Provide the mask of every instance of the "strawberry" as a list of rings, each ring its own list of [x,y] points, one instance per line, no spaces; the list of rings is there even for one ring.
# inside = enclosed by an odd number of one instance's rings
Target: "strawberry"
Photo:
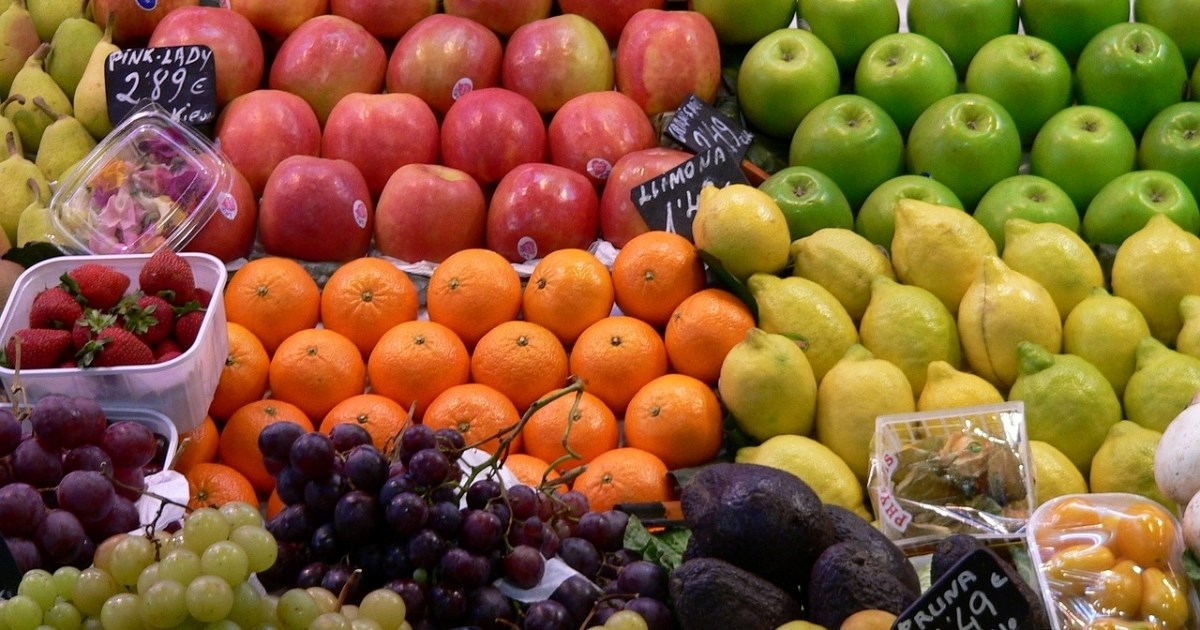
[[[154,355],[147,345],[130,332],[114,324],[97,333],[93,339],[87,343],[77,356],[80,365],[86,367],[110,367],[152,364],[155,360]]]
[[[193,345],[198,336],[204,318],[205,312],[201,310],[190,310],[178,316],[175,321],[175,326],[173,332],[173,337],[181,349],[185,351]]]
[[[125,293],[131,282],[128,276],[107,266],[96,263],[85,263],[60,276],[61,285],[84,306],[102,310],[106,310],[116,306]]]
[[[205,288],[198,286],[194,287],[194,300],[198,303],[201,308],[206,308],[210,305],[212,297],[212,292]]]
[[[98,332],[116,323],[118,317],[114,314],[104,313],[94,308],[86,308],[83,312],[83,316],[76,320],[71,331],[72,348],[77,352],[81,350],[85,344],[92,340]]]
[[[176,342],[172,338],[168,338],[155,345],[152,349],[157,363],[161,363],[176,357],[182,354],[182,350]]]
[[[139,283],[142,290],[146,295],[158,295],[174,306],[181,306],[194,299],[195,282],[193,272],[188,262],[171,249],[158,251],[147,260],[139,274]]]
[[[65,357],[69,356],[71,340],[70,333],[66,330],[43,328],[28,328],[17,330],[5,345],[6,364],[23,369],[38,369],[59,367]],[[18,361],[16,343],[20,339],[20,366],[15,365]]]
[[[133,300],[131,295],[124,299],[119,306],[119,323],[149,346],[153,346],[161,341],[170,337],[173,327],[174,313],[171,305],[164,298],[154,295],[142,295]]]
[[[29,327],[36,328],[70,329],[73,325],[83,314],[83,309],[70,293],[60,286],[54,286],[39,292],[35,297],[30,308],[29,317]]]

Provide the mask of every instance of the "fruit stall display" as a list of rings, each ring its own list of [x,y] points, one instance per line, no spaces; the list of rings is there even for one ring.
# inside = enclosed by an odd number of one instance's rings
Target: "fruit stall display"
[[[1200,370],[1200,0],[300,0],[0,1],[0,283],[8,302],[0,321],[0,379],[13,403],[0,410],[0,531],[12,560],[0,605],[0,628],[174,628],[862,629],[867,628],[1200,628],[1200,445],[1196,445]]]

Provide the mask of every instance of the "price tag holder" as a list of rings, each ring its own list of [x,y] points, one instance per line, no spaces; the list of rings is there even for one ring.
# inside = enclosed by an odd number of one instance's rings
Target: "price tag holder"
[[[15,595],[18,587],[22,578],[22,574],[20,571],[4,537],[0,534],[0,599],[8,599]]]
[[[986,547],[972,552],[955,564],[914,603],[897,618],[891,630],[1016,630],[1029,614],[1029,606],[1020,590],[998,563],[997,558]]]
[[[736,183],[747,184],[748,180],[741,169],[740,157],[734,155],[729,148],[720,145],[699,153],[673,169],[636,187],[631,190],[631,199],[651,230],[661,230],[677,233],[691,240],[692,236],[691,224],[697,209],[701,189],[706,185],[721,187]]]
[[[691,151],[698,154],[718,146],[723,146],[734,154],[738,163],[742,160],[753,139],[753,135],[739,124],[693,94],[689,94],[687,98],[676,110],[665,131],[672,138]]]
[[[174,121],[198,127],[214,121],[217,113],[215,64],[213,52],[209,47],[200,45],[146,48],[130,48],[111,53],[105,63],[105,78],[109,119],[116,126],[144,100],[153,101],[168,112]]]

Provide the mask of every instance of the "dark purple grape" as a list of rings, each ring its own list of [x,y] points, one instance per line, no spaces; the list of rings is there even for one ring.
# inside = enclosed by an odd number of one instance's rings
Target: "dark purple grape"
[[[404,462],[398,461],[392,461],[389,466],[388,475],[389,479],[395,477],[403,475],[407,472],[407,467]]]
[[[523,630],[574,630],[576,624],[567,608],[562,604],[553,600],[543,600],[531,604],[526,612],[523,626]]]
[[[502,542],[504,533],[503,526],[500,520],[496,515],[484,510],[475,509],[466,511],[460,530],[460,544],[469,551],[482,554],[486,553],[496,547]]]
[[[4,486],[17,481],[13,469],[12,461],[14,456],[10,455],[4,457],[0,457],[0,487]]]
[[[332,523],[323,523],[313,531],[309,544],[314,560],[327,563],[334,562],[347,553],[348,547],[337,534]]]
[[[345,473],[351,485],[357,489],[376,494],[387,479],[389,463],[384,455],[372,445],[368,444],[355,446],[345,457]]]
[[[487,558],[474,555],[461,548],[451,548],[444,554],[439,562],[438,575],[444,583],[468,589],[482,586],[488,582],[491,574],[491,563]]]
[[[514,518],[519,519],[526,519],[532,516],[536,516],[538,511],[539,501],[537,492],[527,485],[519,484],[507,489],[507,496],[510,509]]]
[[[303,567],[296,575],[295,582],[295,586],[301,588],[319,587],[329,569],[329,564],[322,561],[314,561]]]
[[[607,524],[606,536],[606,540],[598,544],[599,550],[613,552],[622,550],[624,547],[624,537],[630,515],[625,512],[613,509],[602,513]]]
[[[281,501],[286,505],[298,504],[305,500],[304,495],[307,482],[303,474],[289,465],[281,469],[275,477],[276,484],[275,488]]]
[[[510,600],[497,587],[487,585],[468,591],[468,607],[469,613],[468,622],[483,630],[498,630],[502,628],[511,628],[514,626],[500,623],[503,621],[514,622],[516,618],[516,613]]]
[[[435,488],[429,495],[430,502],[446,502],[458,504],[459,500],[459,492],[457,486],[446,484]]]
[[[450,465],[446,455],[435,449],[425,449],[414,454],[408,463],[407,473],[418,486],[433,487],[442,483],[446,480]]]
[[[331,440],[323,434],[315,432],[309,432],[298,437],[292,445],[289,454],[289,463],[303,474],[308,480],[322,480],[326,478],[333,472],[335,456],[335,452]]]
[[[543,524],[543,542],[540,548],[543,556],[548,559],[554,557],[558,554],[561,544],[561,540],[554,528],[547,524]]]
[[[283,590],[295,586],[295,579],[300,570],[311,561],[307,544],[303,543],[279,541],[277,545],[277,558],[275,563],[265,571],[261,571],[256,574],[259,580],[268,591]]]
[[[350,555],[350,562],[362,570],[361,581],[372,586],[377,585],[388,579],[385,564],[386,545],[378,542],[372,542],[364,544],[359,544]]]
[[[63,474],[62,456],[59,450],[48,445],[33,437],[28,437],[19,444],[12,455],[13,472],[17,480],[23,482],[40,489],[55,486]]]
[[[415,534],[408,540],[407,547],[408,558],[413,566],[420,569],[431,570],[437,565],[448,546],[446,542],[441,536],[429,529],[423,529]]]
[[[24,574],[34,569],[42,567],[43,562],[41,553],[35,543],[31,540],[26,538],[8,537],[5,541],[12,556],[16,564],[19,573]]]
[[[413,567],[408,558],[406,545],[402,543],[391,543],[383,552],[383,558],[382,562],[384,571],[390,579],[399,579],[412,577]]]
[[[329,436],[335,449],[339,453],[347,453],[357,446],[373,444],[371,434],[361,425],[349,423],[337,423],[330,429]]]
[[[83,545],[75,559],[67,564],[81,570],[85,569],[92,566],[96,545],[90,537],[85,536],[83,539]]]
[[[465,447],[465,437],[462,433],[455,429],[447,427],[439,429],[434,432],[436,444],[439,449],[456,459],[458,455]]]
[[[667,596],[667,575],[665,570],[657,564],[643,560],[638,560],[624,566],[619,573],[617,580],[621,591],[627,593],[635,593],[643,597],[665,600]]]
[[[336,596],[340,594],[346,587],[357,568],[344,563],[330,565],[322,580],[320,586],[328,590]],[[347,604],[357,605],[368,590],[364,590],[365,582],[361,579],[357,579],[352,587],[347,590],[345,600]]]
[[[438,502],[430,506],[426,526],[446,538],[456,538],[460,529],[462,520],[462,512],[456,502]]]
[[[288,461],[291,447],[298,437],[306,433],[303,427],[297,424],[289,422],[275,422],[263,428],[259,434],[257,444],[260,451],[263,455],[280,461]]]
[[[81,434],[75,428],[78,421],[78,414],[72,398],[66,395],[52,394],[39,399],[30,410],[29,419],[33,434],[46,445],[58,449],[69,449],[84,443],[80,438]]]
[[[607,540],[607,530],[608,524],[602,513],[598,512],[589,512],[581,515],[576,525],[575,535],[590,542],[600,550]]]
[[[155,453],[150,462],[143,466],[144,472],[148,475],[162,471],[166,463],[166,456],[169,444],[166,437],[156,433],[154,434],[155,442]]]
[[[93,444],[85,444],[67,451],[63,458],[63,467],[64,473],[80,470],[87,470],[100,472],[113,470],[112,460],[104,450]]]
[[[576,521],[584,514],[590,511],[590,507],[587,497],[583,494],[577,491],[571,490],[558,495],[558,498],[568,510],[566,514],[571,520]]]
[[[7,538],[28,537],[32,535],[45,516],[46,509],[42,499],[36,488],[26,483],[18,482],[0,487],[0,534]]]
[[[646,623],[649,630],[670,630],[673,626],[672,614],[668,606],[660,600],[647,597],[639,597],[626,602],[625,609],[638,613]]]
[[[508,531],[507,540],[510,545],[526,545],[541,549],[540,548],[544,540],[544,534],[545,530],[544,525],[540,519],[534,515],[522,521],[514,522]]]
[[[84,522],[85,530],[91,539],[98,541],[102,541],[115,534],[132,531],[140,525],[140,514],[134,502],[125,497],[117,496],[113,499],[112,508],[104,519]]]
[[[381,527],[381,515],[378,503],[374,496],[360,490],[352,490],[338,500],[333,513],[333,519],[335,530],[342,540],[363,542],[371,539]]]
[[[126,468],[116,467],[112,472],[113,486],[117,494],[132,501],[136,501],[141,496],[145,487],[145,473],[141,467],[133,468]]]
[[[348,486],[343,477],[336,474],[332,474],[321,480],[311,480],[306,483],[304,489],[304,503],[317,514],[325,516],[331,515],[338,502],[348,491]]]
[[[49,509],[34,533],[33,540],[41,552],[43,557],[59,565],[73,563],[84,549],[87,537],[82,524],[74,514],[60,509]]]
[[[97,444],[109,424],[106,414],[98,401],[92,398],[84,397],[74,397],[73,402],[76,414],[76,424],[72,431],[78,434],[77,440],[79,444]]]
[[[394,579],[384,584],[383,588],[387,588],[400,595],[406,604],[406,619],[419,619],[424,618],[427,600],[427,590],[422,584],[410,578]]]
[[[429,516],[429,509],[424,499],[412,492],[404,492],[394,495],[390,502],[386,504],[385,513],[385,522],[395,535],[401,537],[408,537],[415,533],[425,526]]]
[[[468,603],[466,594],[463,589],[441,584],[436,584],[429,589],[429,606],[432,617],[443,624],[448,624],[458,622],[466,616]]]
[[[162,531],[168,534],[173,534],[178,532],[182,529],[183,521],[179,519],[175,519],[166,523],[162,527]]]
[[[288,462],[285,460],[280,460],[272,457],[264,456],[263,459],[263,464],[268,474],[276,478],[284,468],[288,466]]]
[[[569,611],[573,619],[580,623],[590,614],[601,594],[601,590],[589,580],[579,575],[572,575],[560,584],[550,596],[551,599],[560,603]]]
[[[606,600],[596,607],[594,616],[591,623],[594,625],[598,624],[603,625],[617,612],[623,609],[625,603],[620,600]]]
[[[601,561],[600,554],[593,544],[581,538],[573,537],[562,539],[558,555],[564,562],[586,577],[594,578],[600,569]]]
[[[297,543],[307,543],[316,527],[316,515],[302,503],[286,506],[267,522],[266,528],[274,535],[277,541]]]
[[[384,483],[379,490],[378,495],[381,505],[387,505],[397,495],[403,492],[410,492],[416,490],[416,485],[405,475],[399,475],[397,476],[390,476]]]
[[[6,408],[0,408],[0,457],[4,457],[10,455],[16,448],[20,442],[22,437],[22,431],[20,421],[17,420],[10,409]]]
[[[125,420],[115,422],[109,425],[102,434],[98,444],[107,452],[112,459],[114,466],[120,468],[140,468],[148,463],[153,459],[156,449],[156,442],[154,434],[149,428],[142,424],[134,421]]]
[[[545,561],[538,548],[525,545],[517,545],[504,558],[503,565],[506,578],[516,586],[523,589],[531,589],[539,583],[544,575]]]
[[[476,510],[485,508],[491,502],[501,496],[502,490],[502,486],[498,481],[491,479],[481,479],[476,481],[467,489],[466,496],[467,507]]]
[[[406,464],[412,455],[423,450],[436,448],[437,444],[434,432],[431,428],[425,425],[412,425],[405,429],[400,437],[400,459]]]
[[[74,471],[66,474],[59,483],[55,493],[59,508],[69,511],[82,520],[97,521],[106,518],[113,507],[116,494],[111,482],[99,472],[91,471]]]
[[[497,517],[500,521],[502,529],[506,529],[510,526],[512,518],[511,511],[508,505],[502,501],[492,501],[483,510]]]

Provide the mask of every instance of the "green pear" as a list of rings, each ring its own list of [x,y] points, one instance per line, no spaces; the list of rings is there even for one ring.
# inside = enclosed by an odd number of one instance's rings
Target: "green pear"
[[[4,138],[8,133],[12,132],[15,143],[15,153],[23,155],[23,148],[21,145],[19,135],[14,124],[6,117],[0,115],[0,139]],[[8,151],[8,146],[4,143],[0,141],[0,159],[7,158],[10,154]],[[0,111],[1,113],[8,102],[6,98],[0,105]]]
[[[106,60],[111,53],[119,51],[119,47],[112,43],[112,27],[114,20],[109,20],[102,37],[92,50],[85,68],[74,93],[75,115],[96,140],[104,138],[112,129],[112,124],[109,118],[104,74]]]
[[[55,111],[39,97],[34,97],[35,104],[54,119],[53,123],[46,128],[34,162],[42,171],[49,182],[61,181],[62,176],[76,164],[85,158],[98,143],[76,118]]]
[[[34,196],[27,181],[33,179],[39,195],[44,199],[50,199],[49,184],[41,170],[34,163],[15,151],[15,134],[10,133],[4,138],[9,152],[9,157],[0,162],[0,226],[9,242],[15,242],[17,226],[22,212],[33,201]]]
[[[12,83],[11,92],[13,99],[4,109],[4,115],[10,118],[16,126],[26,151],[37,152],[44,130],[55,120],[34,104],[35,97],[41,97],[53,110],[73,116],[73,109],[70,99],[44,69],[44,60],[50,49],[50,43],[40,45],[35,53],[31,55]]]
[[[34,23],[25,6],[25,0],[13,0],[0,14],[0,97],[7,97],[14,78],[22,68],[27,58],[34,53],[40,43]]]
[[[60,24],[64,21],[71,18],[83,18],[87,3],[80,0],[27,0],[28,10],[33,21],[40,40],[44,42],[50,41]]]
[[[31,192],[36,192],[36,198],[22,211],[17,225],[15,245],[21,247],[33,242],[45,242],[60,246],[66,242],[51,217],[51,213],[46,198],[42,197],[36,181],[29,179],[26,183]]]
[[[51,49],[46,60],[46,70],[67,95],[73,95],[93,50],[103,36],[103,30],[90,19],[79,17],[72,17],[61,23],[51,40]]]

